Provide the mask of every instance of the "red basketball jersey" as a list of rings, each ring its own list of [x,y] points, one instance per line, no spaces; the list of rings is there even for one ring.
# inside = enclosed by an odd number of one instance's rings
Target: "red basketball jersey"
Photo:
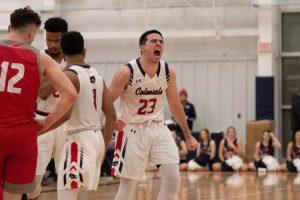
[[[31,46],[21,43],[15,42],[8,40],[2,40],[0,43],[0,126],[10,126],[27,122],[32,121],[35,116],[36,104],[40,82],[40,54],[38,50]]]

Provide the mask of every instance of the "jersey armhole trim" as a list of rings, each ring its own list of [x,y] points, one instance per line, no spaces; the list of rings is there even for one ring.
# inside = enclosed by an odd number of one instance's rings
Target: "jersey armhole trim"
[[[129,82],[128,82],[130,86],[132,86],[133,76],[134,74],[132,65],[129,63],[128,63],[125,65],[129,68],[130,72],[130,75]]]
[[[165,70],[167,82],[168,85],[170,81],[170,76],[168,63],[166,61],[165,64]]]
[[[71,69],[66,70],[72,72],[77,75],[78,75],[78,72],[76,70],[72,69]]]

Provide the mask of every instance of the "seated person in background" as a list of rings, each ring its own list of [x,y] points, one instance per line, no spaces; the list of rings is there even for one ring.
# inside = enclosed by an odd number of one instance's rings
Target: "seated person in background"
[[[188,170],[193,171],[206,171],[211,170],[213,169],[213,165],[215,162],[214,160],[216,148],[215,142],[210,138],[210,133],[208,129],[203,129],[200,131],[199,140],[199,145],[197,149],[197,151],[196,158],[193,159],[188,162]]]
[[[215,163],[213,171],[214,170],[219,171],[219,170],[226,171],[247,171],[248,169],[248,165],[244,163],[240,157],[244,156],[243,155],[243,148],[241,143],[236,137],[236,131],[234,127],[229,127],[226,132],[226,138],[224,139],[220,142],[219,151],[219,157],[222,162],[221,164],[219,163]]]
[[[181,140],[181,136],[180,138],[175,131],[172,132],[173,136],[173,137],[177,146],[179,150],[179,154],[180,160],[179,169],[182,171],[187,170],[187,161],[186,157],[188,153],[188,149],[187,148],[186,143],[182,138]]]
[[[285,170],[287,170],[291,172],[300,172],[300,130],[297,130],[294,135],[294,140],[288,144],[287,151],[287,162],[285,168]]]
[[[283,166],[279,165],[278,161],[277,160],[274,156],[275,149],[280,149],[281,145],[277,138],[275,137],[273,132],[269,130],[265,130],[262,137],[261,141],[257,142],[256,145],[254,155],[255,162],[251,162],[249,165],[249,170],[251,170],[255,171],[259,168],[264,168],[268,170],[269,171],[279,171],[283,170]]]

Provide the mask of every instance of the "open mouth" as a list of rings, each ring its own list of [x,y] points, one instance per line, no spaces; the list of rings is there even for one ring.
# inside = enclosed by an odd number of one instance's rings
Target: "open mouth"
[[[160,56],[160,52],[161,54],[160,50],[155,50],[154,53],[155,56]]]

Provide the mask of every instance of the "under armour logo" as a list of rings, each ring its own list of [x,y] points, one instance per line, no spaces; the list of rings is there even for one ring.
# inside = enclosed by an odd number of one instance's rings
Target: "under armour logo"
[[[136,133],[136,130],[131,129],[130,132]]]
[[[91,76],[90,78],[90,82],[93,83],[95,83],[96,79],[94,76]]]

